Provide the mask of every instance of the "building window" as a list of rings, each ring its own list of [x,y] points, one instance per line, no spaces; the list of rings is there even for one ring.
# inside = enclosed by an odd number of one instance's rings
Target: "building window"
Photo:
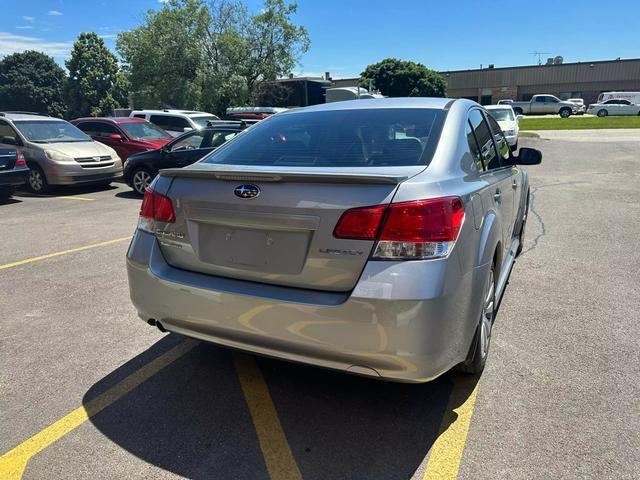
[[[480,100],[481,105],[490,105],[492,102],[492,95],[482,95],[481,98],[481,102]]]

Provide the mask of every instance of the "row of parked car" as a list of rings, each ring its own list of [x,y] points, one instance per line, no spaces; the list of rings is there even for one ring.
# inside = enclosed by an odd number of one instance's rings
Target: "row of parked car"
[[[534,96],[528,101],[516,101],[507,99],[498,101],[498,105],[509,105],[516,115],[534,115],[559,114],[563,119],[573,115],[581,115],[586,113],[603,117],[610,115],[621,116],[640,116],[640,92],[605,92],[600,94],[596,103],[586,106],[582,98],[572,98],[563,101],[553,95],[543,94]]]
[[[236,108],[229,111],[226,120],[205,112],[177,110],[134,111],[127,117],[78,118],[69,122],[64,120],[30,112],[0,112],[0,197],[10,197],[15,188],[24,185],[33,193],[44,193],[53,185],[108,184],[122,176],[135,192],[142,195],[160,168],[183,167],[194,162],[236,135],[253,123],[275,112],[268,109]]]

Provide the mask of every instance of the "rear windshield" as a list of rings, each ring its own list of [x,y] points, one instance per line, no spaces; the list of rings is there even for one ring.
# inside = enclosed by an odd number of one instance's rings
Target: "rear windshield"
[[[431,160],[447,112],[440,109],[413,109],[373,109],[300,112],[273,116],[255,125],[226,145],[203,159],[204,163],[267,166],[350,167],[427,165]]]
[[[36,121],[14,121],[15,125],[26,138],[28,141],[36,143],[52,143],[75,142],[88,142],[92,139],[75,126],[65,121],[59,120],[38,120]]]
[[[488,113],[497,121],[514,121],[514,116],[512,108],[506,108],[504,109],[487,109]]]

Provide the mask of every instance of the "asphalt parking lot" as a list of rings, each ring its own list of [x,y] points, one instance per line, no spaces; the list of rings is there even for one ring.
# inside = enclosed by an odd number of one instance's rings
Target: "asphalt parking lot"
[[[139,320],[130,302],[124,264],[128,240],[135,227],[140,201],[121,183],[104,190],[80,189],[60,190],[47,197],[20,195],[0,207],[2,246],[0,252],[0,455],[0,478],[92,478],[357,479],[458,478],[462,479],[637,478],[640,471],[640,288],[640,198],[640,136],[613,143],[523,138],[520,143],[543,150],[543,165],[529,168],[533,197],[524,253],[515,266],[496,321],[488,366],[480,379],[449,374],[425,385],[392,384],[245,355],[159,331]]]

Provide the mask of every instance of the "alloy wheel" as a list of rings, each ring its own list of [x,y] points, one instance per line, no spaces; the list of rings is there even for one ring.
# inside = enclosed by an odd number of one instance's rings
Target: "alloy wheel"
[[[143,170],[137,170],[134,174],[132,178],[132,182],[134,190],[139,194],[143,195],[153,179],[147,171]]]
[[[33,191],[37,192],[41,191],[44,185],[44,180],[40,171],[36,169],[31,169],[29,172],[29,178],[28,176],[29,185]]]

